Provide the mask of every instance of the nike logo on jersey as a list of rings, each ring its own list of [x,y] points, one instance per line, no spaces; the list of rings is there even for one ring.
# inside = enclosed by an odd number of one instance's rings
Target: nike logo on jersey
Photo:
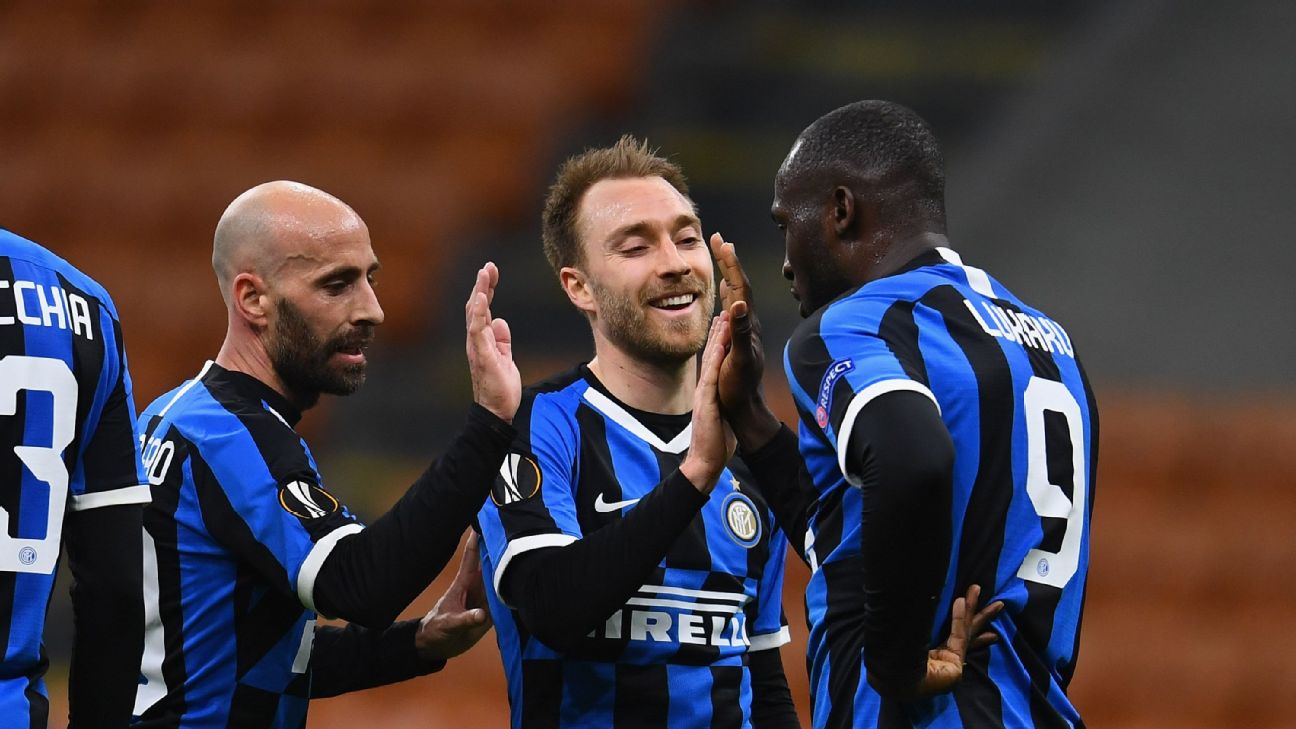
[[[594,507],[597,512],[606,513],[617,511],[623,508],[637,503],[640,499],[638,498],[619,501],[609,503],[604,500],[604,495],[599,492],[594,503]]]

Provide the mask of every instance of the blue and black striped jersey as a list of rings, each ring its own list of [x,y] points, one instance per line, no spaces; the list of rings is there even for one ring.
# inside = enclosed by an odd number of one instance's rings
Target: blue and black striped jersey
[[[780,604],[786,541],[742,462],[734,459],[700,511],[640,589],[578,645],[559,652],[532,636],[498,592],[511,560],[530,550],[568,545],[621,518],[681,464],[690,443],[690,416],[644,413],[618,402],[583,365],[527,390],[514,422],[519,437],[479,518],[484,544],[482,556],[490,604],[508,682],[513,727],[612,728],[623,726],[669,728],[750,726],[751,681],[747,653],[776,648],[790,640]]]
[[[807,589],[808,649],[816,727],[1081,726],[1081,719],[1065,693],[1076,661],[1089,556],[1089,530],[1098,440],[1096,405],[1068,334],[1056,321],[1021,301],[980,269],[964,265],[954,251],[942,247],[917,258],[905,271],[868,283],[828,304],[801,324],[786,347],[785,365],[800,418],[800,448],[818,494],[802,547],[813,572]],[[860,577],[861,497],[844,476],[847,445],[857,414],[876,396],[899,389],[921,393],[937,404],[955,448],[950,562],[931,638],[935,647],[948,632],[950,605],[971,583],[983,586],[983,603],[1001,599],[1007,606],[992,624],[1002,639],[988,650],[970,655],[963,681],[952,694],[906,704],[882,700],[863,677],[859,636],[864,589]]]
[[[45,726],[48,720],[48,698],[42,677],[47,665],[42,639],[47,608],[53,588],[66,511],[148,502],[148,489],[140,462],[131,385],[117,312],[105,289],[44,247],[0,229],[0,441],[0,642],[0,716],[5,726]]]
[[[310,661],[316,615],[313,601],[314,583],[322,564],[338,540],[363,528],[326,489],[309,449],[293,428],[301,414],[277,392],[253,377],[208,362],[198,376],[152,403],[140,417],[144,461],[153,485],[153,502],[145,511],[145,644],[135,710],[137,725],[148,727],[303,727],[310,693]]]

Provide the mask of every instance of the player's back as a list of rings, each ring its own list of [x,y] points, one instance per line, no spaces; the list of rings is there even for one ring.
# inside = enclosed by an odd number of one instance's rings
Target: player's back
[[[826,307],[805,323],[789,345],[789,364],[799,376],[797,399],[804,418],[827,424],[819,430],[803,425],[802,448],[820,491],[820,508],[811,521],[817,563],[847,563],[859,553],[858,519],[837,512],[858,508],[858,495],[841,476],[834,425],[850,419],[848,402],[894,389],[924,389],[937,405],[955,446],[951,559],[932,636],[935,645],[948,631],[950,605],[971,583],[983,586],[985,600],[1003,600],[1008,607],[993,624],[1003,639],[989,651],[971,655],[965,679],[953,695],[901,707],[882,702],[860,676],[849,712],[841,712],[843,686],[828,700],[838,718],[853,712],[855,725],[910,726],[1062,726],[1081,723],[1065,692],[1074,669],[1088,562],[1088,532],[1097,444],[1097,408],[1068,334],[1055,320],[1027,305],[979,269],[963,266],[954,252],[942,248],[903,273],[874,281]],[[834,630],[820,625],[811,638],[812,671],[827,674],[842,646],[833,646]],[[842,607],[829,599],[834,568],[817,570],[807,594],[813,614],[817,599],[836,614]],[[839,379],[848,390],[835,405],[831,396]],[[817,366],[804,362],[809,351],[822,361]],[[815,724],[829,725],[826,712]]]
[[[0,715],[7,725],[43,724],[48,710],[42,678],[46,663],[41,638],[57,565],[66,512],[148,500],[132,427],[133,407],[117,313],[105,289],[44,247],[0,229],[0,440],[0,635],[5,636],[0,687]]]

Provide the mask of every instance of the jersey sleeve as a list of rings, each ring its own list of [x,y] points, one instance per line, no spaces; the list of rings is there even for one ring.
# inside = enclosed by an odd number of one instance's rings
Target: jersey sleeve
[[[314,583],[322,564],[339,540],[364,528],[343,504],[326,490],[307,447],[297,434],[268,412],[262,416],[244,416],[241,422],[231,417],[212,425],[200,448],[201,458],[191,464],[206,527],[217,541],[251,565],[287,594],[295,594],[303,606],[315,612]]]
[[[147,503],[150,499],[148,482],[142,462],[131,383],[120,326],[105,306],[100,313],[104,358],[95,398],[83,428],[83,445],[78,466],[82,476],[71,480],[70,508],[75,511],[115,505]]]
[[[533,399],[525,422],[515,419],[518,430],[517,439],[501,467],[478,520],[483,536],[484,557],[493,565],[493,584],[498,595],[505,569],[515,557],[531,550],[568,545],[583,536],[577,517],[573,492],[579,452],[579,438],[574,417],[558,397],[537,396]]]
[[[794,333],[785,350],[785,369],[804,425],[819,434],[834,449],[843,475],[851,431],[861,410],[876,397],[893,391],[915,391],[939,404],[925,381],[925,371],[919,352],[888,338],[881,332],[888,327],[884,321],[887,315],[866,299],[845,299],[832,305],[819,318],[807,321]]]
[[[782,597],[788,542],[783,530],[775,527],[772,513],[767,512],[771,526],[767,561],[764,566],[758,589],[754,618],[749,629],[750,651],[757,651],[776,648],[790,642],[791,638],[786,618],[782,608]]]

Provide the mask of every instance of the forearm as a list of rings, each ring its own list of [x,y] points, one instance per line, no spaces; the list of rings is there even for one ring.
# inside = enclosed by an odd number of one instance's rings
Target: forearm
[[[892,393],[879,398],[861,411],[852,434],[847,458],[848,471],[862,492],[861,544],[864,590],[864,658],[869,683],[885,697],[902,700],[911,698],[926,673],[926,662],[937,605],[947,571],[952,534],[951,517],[953,446],[932,402],[915,393]]]
[[[641,500],[624,518],[590,533],[572,544],[521,555],[508,566],[503,585],[504,598],[517,609],[524,625],[550,647],[563,648],[576,643],[603,622],[643,584],[708,499],[677,471]]]
[[[815,500],[815,489],[800,454],[797,436],[781,422],[777,431],[758,449],[752,452],[744,452],[740,455],[755,478],[758,486],[788,538],[789,545],[805,560],[804,546],[808,512]]]
[[[772,413],[764,399],[763,394],[758,391],[734,410],[726,410],[724,415],[735,435],[739,448],[745,452],[754,452],[760,450],[774,438],[784,427],[783,423]]]
[[[69,677],[69,726],[126,726],[132,713],[143,645],[144,621],[142,578],[142,506],[121,505],[68,514],[64,540],[73,581],[71,592],[75,633]]]
[[[484,501],[515,434],[512,427],[475,405],[461,434],[387,513],[361,532],[340,540],[321,568],[315,587],[315,603],[323,614],[340,618],[378,630],[386,626],[431,582],[454,553],[461,536]]]
[[[800,724],[783,669],[780,652],[776,647],[750,653],[748,663],[751,676],[752,697],[751,720],[752,729],[800,729]]]
[[[372,631],[351,623],[344,627],[320,626],[316,628],[311,659],[312,672],[311,698],[323,698],[397,682],[438,671],[446,664],[443,660],[425,661],[416,653],[415,640],[419,620],[398,621],[383,631]]]

